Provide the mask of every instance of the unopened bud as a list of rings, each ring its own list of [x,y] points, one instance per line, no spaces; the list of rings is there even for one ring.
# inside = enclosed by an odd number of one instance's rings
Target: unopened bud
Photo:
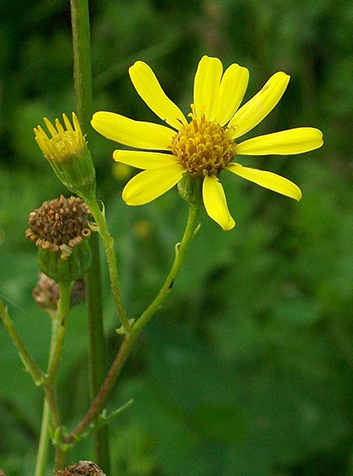
[[[34,129],[36,141],[57,176],[66,187],[71,191],[81,196],[90,194],[94,191],[96,186],[95,171],[90,153],[84,136],[83,136],[77,116],[73,113],[72,116],[73,127],[65,113],[63,116],[64,128],[57,118],[55,122],[55,126],[46,118],[43,119],[51,136],[49,138],[41,126]]]

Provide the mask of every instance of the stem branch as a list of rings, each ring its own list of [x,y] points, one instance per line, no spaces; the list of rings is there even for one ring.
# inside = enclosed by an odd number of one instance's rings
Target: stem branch
[[[130,334],[127,334],[109,371],[99,392],[84,417],[74,430],[69,435],[62,439],[63,443],[71,443],[81,435],[87,427],[99,414],[102,410],[110,391],[120,374],[133,348],[134,343],[143,329],[167,297],[179,272],[187,251],[195,232],[199,214],[199,208],[194,206],[190,205],[188,219],[182,240],[176,254],[174,262],[170,271],[161,289],[154,300],[135,323]]]
[[[18,351],[20,357],[24,365],[26,370],[31,376],[35,384],[39,386],[43,383],[45,379],[44,375],[31,355],[25,346],[16,329],[13,322],[8,313],[7,309],[0,298],[0,318],[5,326],[14,344]]]
[[[116,260],[114,240],[109,231],[104,214],[100,208],[95,197],[91,196],[92,197],[85,197],[85,201],[89,207],[97,225],[104,245],[110,278],[112,292],[116,309],[121,323],[124,329],[127,334],[131,333],[132,329],[127,317],[123,304]]]

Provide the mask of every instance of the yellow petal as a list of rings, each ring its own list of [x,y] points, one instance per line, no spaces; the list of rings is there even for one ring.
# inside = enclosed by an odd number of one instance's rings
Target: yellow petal
[[[153,152],[120,150],[115,150],[113,154],[114,160],[137,168],[146,169],[155,169],[164,167],[178,163],[176,156],[170,154]]]
[[[317,129],[308,127],[303,127],[283,131],[256,137],[248,140],[236,146],[235,150],[237,154],[250,155],[265,155],[272,154],[283,155],[298,154],[310,151],[321,147],[323,143],[323,136],[321,131]]]
[[[227,68],[222,78],[219,90],[218,104],[215,118],[215,122],[219,123],[222,126],[227,123],[237,110],[244,96],[248,85],[249,76],[249,72],[246,68],[241,67],[237,64],[233,64]]]
[[[226,169],[235,174],[259,185],[263,187],[271,190],[299,201],[301,199],[302,195],[301,191],[297,185],[285,178],[273,173],[256,169],[241,166],[240,164],[235,163],[227,165]]]
[[[223,68],[221,61],[217,58],[212,58],[204,56],[199,63],[194,82],[194,103],[197,116],[200,117],[204,114],[207,120],[213,121],[216,113],[218,94]]]
[[[138,60],[129,70],[131,80],[137,92],[152,111],[164,121],[179,130],[181,125],[187,123],[185,117],[179,108],[168,98],[164,92],[151,68],[145,63]]]
[[[185,170],[180,164],[174,164],[169,166],[158,169],[145,170],[134,177],[128,182],[123,191],[122,197],[126,204],[134,206],[146,204],[165,193],[175,185],[181,178]]]
[[[203,200],[206,211],[209,216],[220,225],[223,229],[227,231],[231,229],[235,226],[235,223],[229,212],[223,187],[217,177],[213,175],[207,175],[204,180],[203,185]]]
[[[98,132],[107,138],[122,144],[143,149],[170,150],[172,137],[175,135],[175,131],[164,126],[146,122],[135,121],[115,113],[107,112],[98,112],[93,115],[91,123],[92,127]]]
[[[283,72],[278,72],[271,77],[260,91],[251,99],[240,108],[230,122],[228,127],[233,127],[234,129],[233,139],[240,137],[260,123],[273,109],[277,104],[281,98],[287,87],[290,77]]]

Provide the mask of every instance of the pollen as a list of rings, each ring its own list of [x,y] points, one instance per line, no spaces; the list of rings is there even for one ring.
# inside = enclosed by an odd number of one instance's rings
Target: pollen
[[[61,161],[69,160],[74,154],[78,155],[82,154],[86,141],[82,133],[77,117],[73,112],[73,127],[65,114],[63,114],[63,120],[66,130],[57,118],[55,122],[55,127],[46,117],[44,120],[51,137],[47,135],[41,126],[34,129],[36,141],[43,153],[43,154],[48,160]]]
[[[179,161],[192,176],[218,175],[231,161],[234,157],[236,144],[231,137],[231,130],[214,122],[206,120],[204,115],[197,119],[195,112],[189,114],[191,121],[187,124],[182,126],[179,131],[172,139],[172,153],[177,157]]]
[[[61,251],[61,258],[65,260],[69,258],[75,246],[79,245],[84,240],[88,239],[91,233],[88,221],[89,210],[86,204],[80,198],[72,196],[66,199],[62,194],[59,199],[44,202],[41,207],[30,213],[28,221],[30,228],[26,230],[26,237],[34,243],[38,247],[56,252]]]

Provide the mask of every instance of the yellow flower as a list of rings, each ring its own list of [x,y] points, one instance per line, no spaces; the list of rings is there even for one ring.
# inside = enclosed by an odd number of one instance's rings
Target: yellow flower
[[[58,118],[55,121],[55,126],[46,118],[43,118],[51,137],[48,136],[40,125],[34,128],[35,137],[36,141],[44,156],[50,164],[57,176],[66,187],[70,190],[81,196],[88,194],[95,190],[96,185],[95,176],[95,171],[90,153],[85,138],[82,133],[78,119],[75,113],[72,113],[73,126],[65,114],[62,115],[65,129]]]
[[[301,199],[301,191],[294,183],[273,173],[242,166],[233,160],[237,155],[298,154],[319,148],[323,143],[321,130],[307,127],[292,129],[261,136],[238,143],[237,139],[252,129],[268,115],[280,100],[289,82],[289,76],[283,72],[275,73],[254,97],[239,108],[248,84],[249,71],[245,68],[233,63],[224,73],[220,59],[204,56],[199,63],[194,82],[194,99],[189,123],[179,108],[167,97],[150,67],[141,61],[136,62],[129,70],[131,79],[137,92],[154,113],[171,127],[150,123],[137,121],[109,112],[98,112],[93,115],[92,126],[102,135],[119,143],[143,150],[116,150],[113,155],[116,161],[145,170],[130,180],[123,190],[123,199],[129,205],[143,205],[163,194],[179,182],[186,173],[202,179],[202,197],[208,215],[225,230],[233,228],[235,223],[229,212],[224,191],[218,177],[219,173],[224,169],[259,185],[297,200]]]
[[[34,128],[35,136],[37,143],[47,160],[53,160],[58,162],[71,160],[72,156],[75,155],[81,156],[86,145],[86,141],[83,136],[79,122],[75,113],[72,113],[74,127],[73,127],[65,114],[63,114],[63,120],[66,127],[66,131],[58,119],[55,122],[55,128],[47,118],[43,119],[52,137],[50,139],[40,125],[36,128]]]

